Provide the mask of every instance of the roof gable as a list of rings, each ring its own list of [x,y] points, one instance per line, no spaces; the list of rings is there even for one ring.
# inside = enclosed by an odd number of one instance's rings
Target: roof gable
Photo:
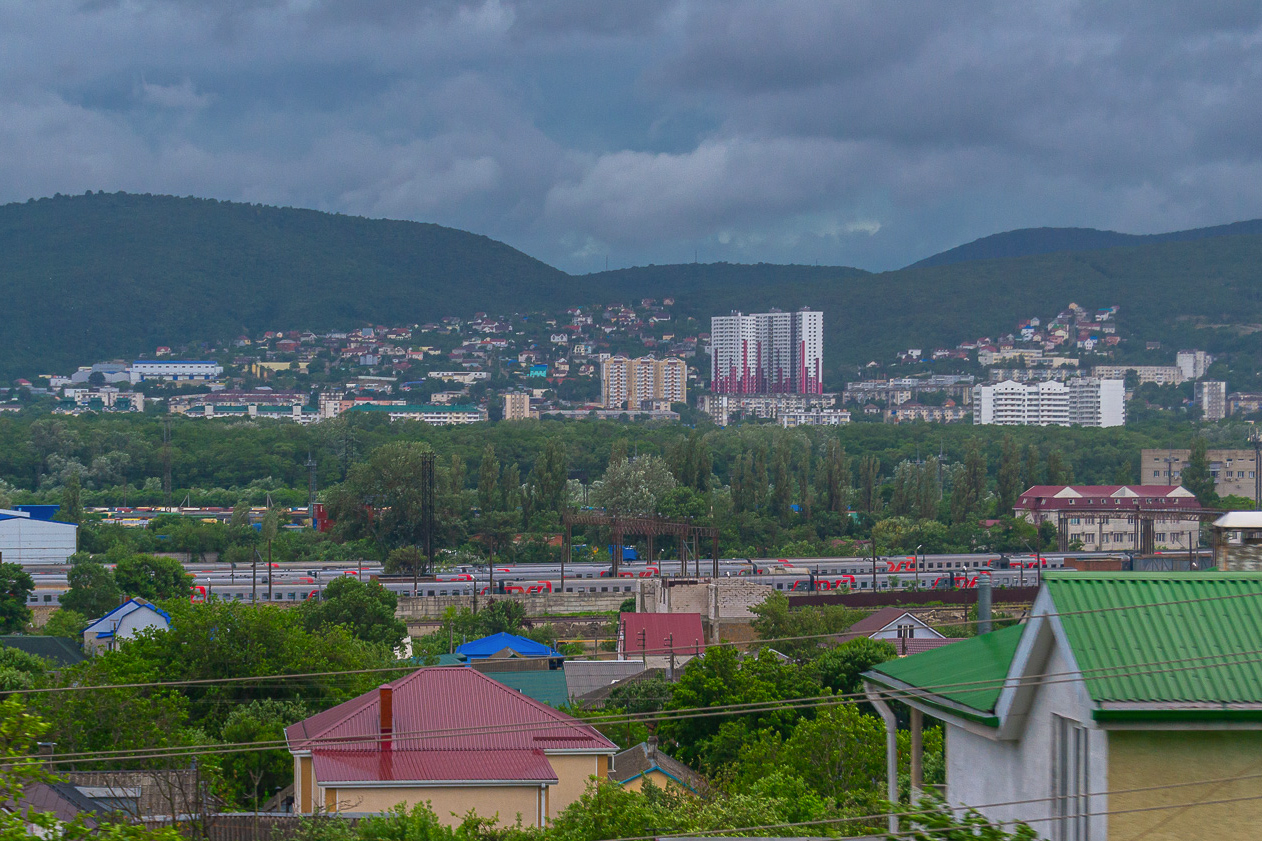
[[[904,685],[938,697],[976,717],[992,717],[1024,628],[1019,624],[926,652],[882,663],[865,675],[886,685]]]
[[[524,637],[504,632],[500,632],[489,636],[460,645],[456,649],[456,653],[464,655],[469,659],[482,659],[499,656],[504,657],[515,655],[523,657],[563,657],[559,652],[546,645]]]
[[[94,621],[87,626],[85,633],[92,631],[99,624],[112,617],[117,621],[138,610],[147,609],[162,617],[169,626],[171,619],[170,615],[165,611],[157,607],[145,599],[138,597],[132,597],[100,618]]]

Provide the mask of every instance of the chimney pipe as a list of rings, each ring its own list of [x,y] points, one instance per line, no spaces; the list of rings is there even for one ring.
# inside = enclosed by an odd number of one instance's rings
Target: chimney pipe
[[[380,728],[381,746],[384,751],[391,748],[393,726],[392,688],[388,683],[379,688]]]

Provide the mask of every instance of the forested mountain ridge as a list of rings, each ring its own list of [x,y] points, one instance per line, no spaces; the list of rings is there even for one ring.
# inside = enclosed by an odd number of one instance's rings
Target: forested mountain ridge
[[[904,348],[951,347],[964,340],[1010,332],[1020,318],[1055,315],[1072,300],[1086,307],[1119,306],[1124,350],[1147,340],[1262,356],[1262,336],[1247,325],[1262,325],[1262,234],[1245,234],[912,268],[876,274],[852,268],[787,265],[693,264],[639,267],[574,277],[490,238],[431,224],[368,219],[310,211],[176,197],[101,193],[0,206],[0,287],[9,305],[0,310],[0,380],[70,370],[97,360],[151,352],[155,346],[225,341],[241,333],[425,322],[484,310],[496,314],[672,296],[676,314],[702,319],[736,310],[809,306],[825,312],[827,379],[837,383],[851,367],[875,360],[885,363]]]
[[[0,310],[0,334],[5,338],[0,374],[43,373],[152,349],[155,345],[222,340],[270,329],[316,329],[417,320],[492,308],[492,302],[510,301],[519,307],[546,306],[576,288],[576,282],[566,274],[491,238],[432,224],[359,218],[312,211],[168,196],[95,194],[0,205],[0,290],[10,305]]]
[[[968,261],[998,259],[1053,253],[1088,251],[1119,247],[1128,247],[1165,242],[1180,242],[1217,237],[1262,234],[1262,220],[1250,220],[1223,225],[1148,235],[1138,235],[1088,228],[1055,228],[1049,227],[1020,229],[989,235],[939,253],[911,264],[908,268],[920,268],[953,264]]]

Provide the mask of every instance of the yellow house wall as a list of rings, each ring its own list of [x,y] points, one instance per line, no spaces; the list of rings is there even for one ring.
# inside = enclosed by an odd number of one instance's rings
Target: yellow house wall
[[[1256,778],[1109,795],[1109,841],[1128,841],[1142,837],[1146,841],[1184,841],[1203,838],[1218,841],[1242,841],[1262,837],[1262,798],[1257,798],[1260,784]],[[1112,731],[1109,735],[1109,791],[1114,791],[1262,773],[1262,731],[1182,731]],[[1234,798],[1254,798],[1197,807],[1197,802],[1226,800]],[[1119,811],[1164,806],[1180,807],[1117,814]]]
[[[602,779],[607,777],[608,759],[604,754],[582,754],[564,755],[550,754],[546,757],[557,775],[558,783],[549,790],[548,818],[553,819],[569,805],[582,796],[586,789],[590,777],[595,776]]]
[[[338,811],[363,812],[379,812],[391,809],[401,804],[411,807],[428,801],[440,821],[452,826],[458,825],[469,810],[475,810],[481,817],[497,816],[501,824],[515,824],[519,812],[525,826],[537,826],[541,793],[538,786],[499,786],[471,787],[423,787],[326,789],[326,793],[331,793]]]
[[[660,789],[664,789],[669,786],[686,790],[686,787],[682,786],[666,774],[657,769],[653,769],[645,774],[640,775],[624,784],[623,788],[637,792],[641,791],[646,779],[652,781],[654,785]]]

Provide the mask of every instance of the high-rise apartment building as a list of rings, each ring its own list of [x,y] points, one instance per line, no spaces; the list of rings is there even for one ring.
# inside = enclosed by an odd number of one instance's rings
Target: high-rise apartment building
[[[1213,381],[1203,380],[1197,382],[1194,387],[1194,402],[1202,410],[1202,419],[1210,421],[1217,421],[1225,418],[1227,409],[1227,384],[1223,381]]]
[[[1204,351],[1198,350],[1180,350],[1176,355],[1176,365],[1183,381],[1198,380],[1204,377],[1213,361],[1213,357]]]
[[[530,394],[512,392],[504,394],[504,413],[503,417],[504,421],[525,420],[533,417],[530,402]]]
[[[660,360],[650,357],[634,358],[618,355],[602,361],[602,403],[606,408],[635,410],[643,408],[644,401],[665,401],[669,403],[686,402],[686,388],[687,372],[686,363],[681,359],[672,357]]]
[[[1123,380],[1102,380],[1095,378],[1076,378],[1066,382],[1052,381],[1021,383],[1010,381],[975,386],[973,392],[974,423],[990,425],[1077,425],[1093,427],[1119,426],[1125,424],[1125,389]]]
[[[711,388],[717,394],[753,394],[776,393],[822,394],[822,344],[822,313],[804,308],[795,312],[774,311],[747,315],[737,312],[727,316],[712,317],[710,338],[712,373]]]

